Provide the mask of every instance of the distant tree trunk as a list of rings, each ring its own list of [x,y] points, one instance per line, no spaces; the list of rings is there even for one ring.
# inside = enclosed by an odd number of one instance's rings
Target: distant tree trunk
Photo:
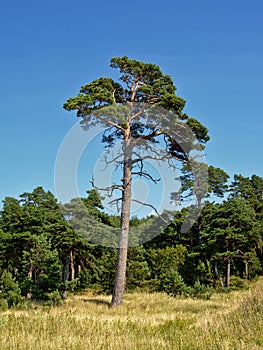
[[[81,283],[80,278],[81,270],[81,268],[82,270],[81,265],[78,264],[77,267],[77,274],[78,280],[77,284],[80,285]]]
[[[199,213],[197,220],[197,245],[200,246],[202,242],[201,243],[201,238],[202,222],[201,212],[202,204],[202,194],[197,194],[197,209]]]
[[[229,288],[230,286],[230,281],[231,267],[231,263],[230,259],[227,259],[226,275],[226,288]]]
[[[33,273],[33,269],[31,256],[29,260],[28,276],[30,280],[30,283],[32,283]],[[31,285],[30,288],[29,292],[28,292],[26,297],[27,299],[31,299],[32,298],[32,294]]]
[[[197,232],[197,243],[199,247],[201,244],[201,231],[202,219],[200,215],[197,220],[198,231]]]
[[[70,279],[72,282],[75,278],[75,273],[74,258],[74,254],[73,247],[70,251],[69,257],[70,263]],[[73,291],[74,291],[74,287],[72,284],[71,289]]]
[[[69,256],[67,256],[65,262],[64,266],[63,281],[65,285],[66,283],[69,279],[69,275],[70,261]],[[67,293],[66,286],[62,292],[62,297],[65,298],[67,297]]]
[[[189,230],[190,242],[189,243],[190,247],[193,247],[193,234],[191,229]]]
[[[244,261],[245,265],[245,276],[248,280],[249,275],[248,264],[248,263],[245,259],[245,263]]]
[[[131,157],[132,153],[132,148],[129,144],[129,139],[126,143],[126,146],[124,152],[123,185],[122,198],[121,216],[120,233],[117,264],[115,279],[115,283],[112,297],[111,306],[116,307],[120,306],[122,303],[125,290],[126,280],[126,267],[127,263],[128,243],[129,226],[130,216],[131,196],[132,174],[132,161]]]
[[[75,274],[74,259],[74,254],[73,249],[71,249],[69,254],[70,264],[70,271],[71,273],[70,280],[74,280],[75,278]]]
[[[220,282],[222,289],[224,287],[224,283],[222,278],[220,276],[218,272],[217,260],[216,262],[215,260],[215,267],[214,265],[215,271],[215,275],[216,277]]]

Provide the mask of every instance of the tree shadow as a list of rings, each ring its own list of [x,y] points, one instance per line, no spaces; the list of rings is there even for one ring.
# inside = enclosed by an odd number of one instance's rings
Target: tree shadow
[[[111,304],[111,303],[102,299],[82,299],[82,301],[96,304],[97,305],[106,305],[109,309]]]

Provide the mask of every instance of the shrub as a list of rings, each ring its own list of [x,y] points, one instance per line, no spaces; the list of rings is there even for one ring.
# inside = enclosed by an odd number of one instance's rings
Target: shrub
[[[7,310],[8,306],[7,300],[5,299],[0,299],[0,310],[3,311]]]
[[[238,276],[231,276],[230,290],[235,290],[248,289],[248,281],[247,279],[243,279]]]
[[[1,278],[0,283],[0,299],[5,300],[6,300],[8,307],[18,306],[18,305],[22,304],[24,300],[22,296],[21,295],[21,291],[18,284],[12,276],[11,272],[4,271]],[[4,303],[6,302],[2,302],[2,306]]]
[[[212,287],[201,284],[199,280],[198,280],[193,284],[195,285],[191,288],[190,295],[190,296],[198,299],[209,300],[211,297],[214,291],[214,290]]]
[[[185,296],[189,295],[189,287],[187,287],[183,280],[182,276],[175,270],[173,269],[171,270],[165,274],[161,275],[159,281],[158,286],[159,291],[163,291],[167,293],[168,295],[177,296]]]
[[[190,287],[186,285],[181,275],[175,270],[171,270],[167,273],[162,275],[159,280],[158,289],[159,291],[163,291],[170,295],[175,297],[180,296],[189,297],[206,300],[209,300],[214,291],[215,290],[211,287],[201,284],[199,280],[196,281],[193,287]]]
[[[57,290],[49,294],[49,299],[46,304],[46,305],[51,306],[58,306],[62,305],[62,298],[59,291]]]

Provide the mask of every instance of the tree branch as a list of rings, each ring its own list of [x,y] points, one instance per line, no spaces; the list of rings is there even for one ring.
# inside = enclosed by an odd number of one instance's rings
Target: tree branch
[[[162,135],[164,132],[164,130],[162,129],[159,131],[154,131],[150,134],[143,136],[142,136],[137,139],[142,140],[148,140],[154,138],[154,137]]]
[[[120,197],[121,198],[117,198],[109,202],[110,205],[116,204],[117,210],[117,212],[120,212],[119,201],[123,199]]]
[[[144,160],[149,159],[155,160],[158,161],[163,161],[168,159],[168,155],[165,155],[161,157],[153,156],[149,155],[145,156],[142,156],[137,153],[133,153],[139,158],[133,160],[132,162],[133,164],[144,161]]]
[[[102,188],[96,186],[94,182],[94,178],[92,178],[92,181],[90,181],[91,184],[93,188],[94,188],[99,191],[103,191],[108,192],[108,197],[112,197],[113,193],[114,190],[118,190],[123,191],[123,186],[114,184],[114,185],[108,187]]]
[[[97,118],[100,120],[107,124],[108,124],[120,130],[124,133],[125,133],[125,129],[119,125],[115,123],[110,121],[109,119],[105,118]]]
[[[106,164],[104,170],[108,167],[107,166],[113,163],[116,163],[117,164],[117,168],[120,164],[123,164],[123,153],[120,154],[113,158],[109,160],[108,161],[106,153],[104,156],[104,160]],[[122,158],[122,160],[117,160],[120,158]]]
[[[169,225],[170,223],[165,220],[158,212],[156,208],[152,205],[147,203],[142,202],[139,200],[135,199],[131,199],[131,201],[138,203],[144,206],[146,206],[152,208],[157,215],[165,224]]]
[[[156,183],[160,181],[160,179],[155,179],[147,172],[143,170],[144,164],[142,160],[138,163],[140,164],[137,164],[140,170],[137,172],[132,172],[132,175],[137,175],[141,177],[144,177],[149,179],[156,184]]]
[[[140,172],[132,172],[132,175],[136,175],[142,177],[148,178],[149,179],[156,184],[161,180],[159,179],[154,179],[149,173],[142,171],[138,171]]]

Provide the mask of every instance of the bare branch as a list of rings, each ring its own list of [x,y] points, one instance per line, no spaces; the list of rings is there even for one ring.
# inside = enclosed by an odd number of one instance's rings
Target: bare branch
[[[142,177],[148,178],[149,179],[156,184],[161,180],[159,179],[154,179],[149,173],[142,171],[138,171],[140,172],[132,172],[132,175],[136,175]]]
[[[132,175],[136,175],[142,177],[148,178],[149,179],[156,184],[156,183],[160,181],[160,179],[155,179],[147,172],[143,170],[144,166],[144,164],[142,160],[136,165],[138,166],[140,170],[136,172],[132,172]]]
[[[138,203],[144,206],[146,206],[152,208],[157,215],[165,224],[169,225],[170,223],[165,220],[158,212],[156,208],[152,205],[147,203],[142,202],[139,200],[135,199],[131,199],[131,201]]]
[[[117,198],[113,200],[108,203],[109,204],[111,205],[116,204],[117,210],[117,212],[120,212],[119,201],[123,199],[120,197],[121,198]]]
[[[106,118],[97,118],[99,119],[103,122],[112,126],[120,130],[124,133],[125,133],[125,129],[119,125],[113,122]]]
[[[169,159],[168,155],[165,155],[161,157],[150,155],[144,156],[142,156],[136,152],[134,153],[138,158],[133,160],[132,162],[133,164],[144,161],[144,160],[149,159],[155,160],[158,161],[163,161]]]
[[[103,158],[104,158],[105,164],[106,164],[104,170],[108,167],[107,166],[113,163],[117,163],[115,164],[119,165],[123,163],[123,153],[120,154],[113,158],[109,160],[107,159],[107,155],[105,154]],[[117,160],[121,158],[122,158],[122,160]]]
[[[103,191],[108,192],[107,196],[110,197],[112,197],[113,193],[114,190],[118,190],[123,191],[123,186],[114,184],[114,185],[108,187],[102,188],[96,186],[94,182],[94,178],[91,179],[93,180],[89,182],[92,184],[92,187],[99,191]]]

